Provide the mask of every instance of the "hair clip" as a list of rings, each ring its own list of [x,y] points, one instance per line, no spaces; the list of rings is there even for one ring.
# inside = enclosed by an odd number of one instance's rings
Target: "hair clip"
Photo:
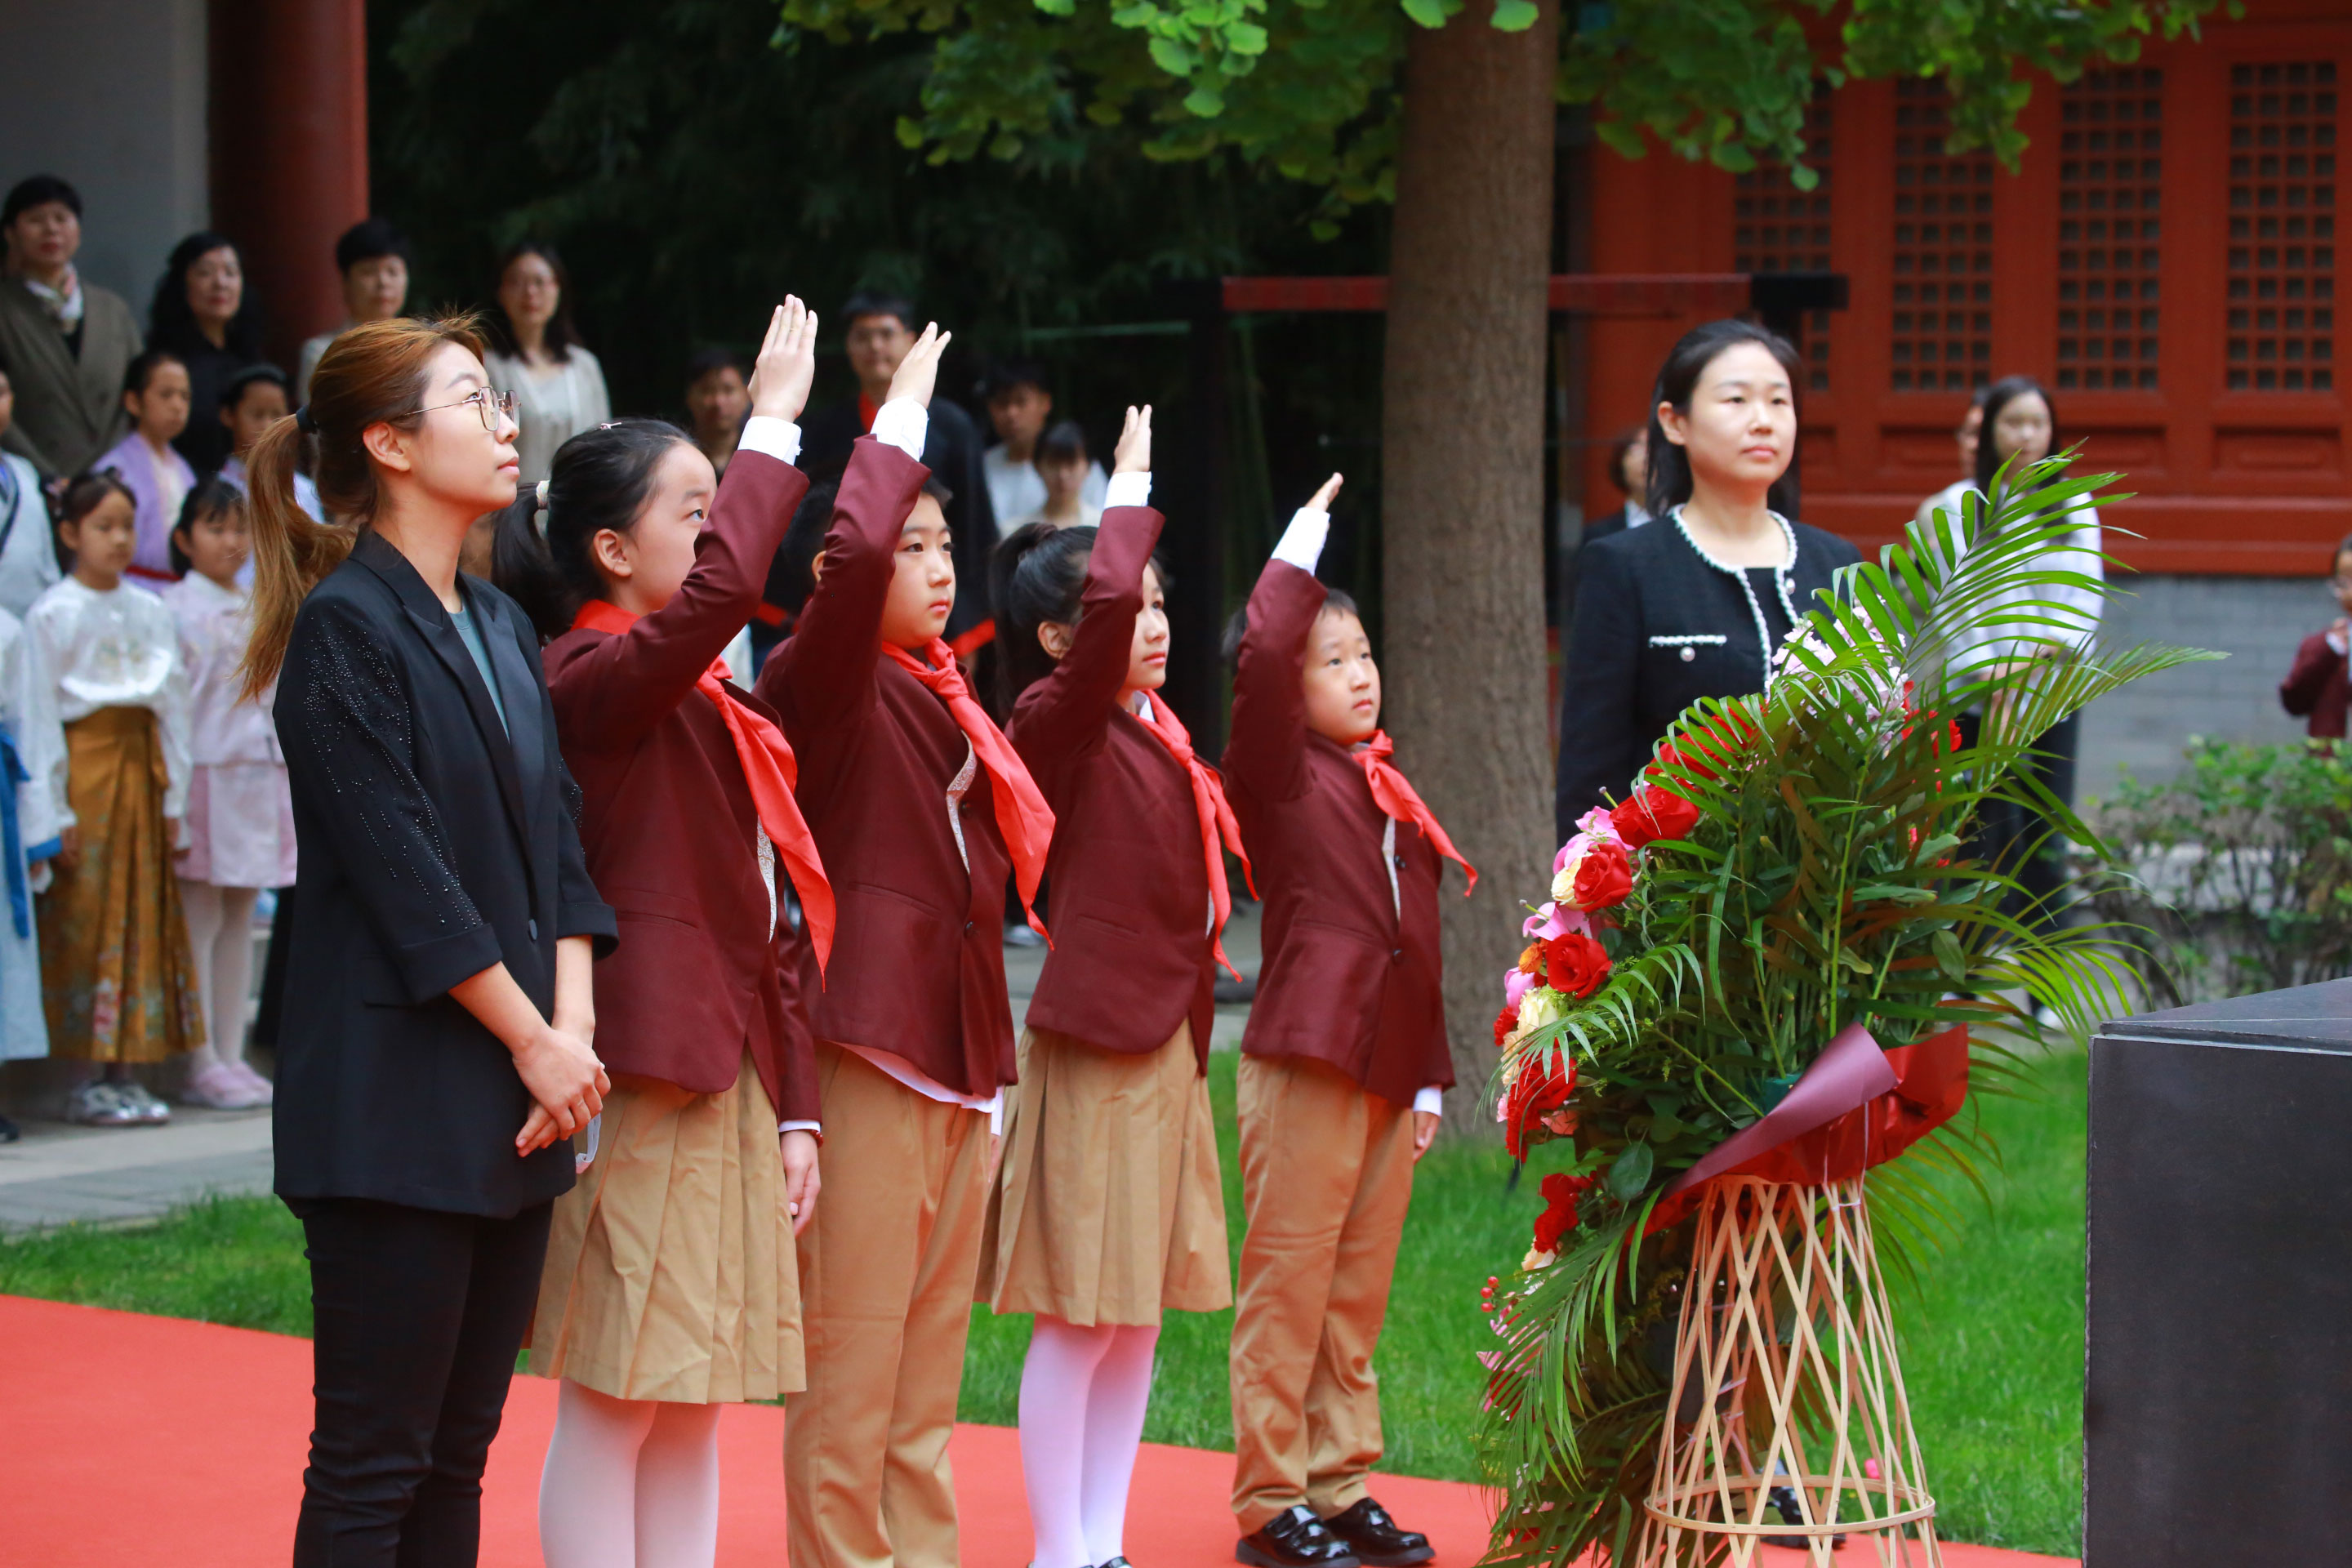
[[[549,480],[543,479],[536,483],[535,489],[535,505],[538,510],[545,510],[549,503],[551,485]]]
[[[317,435],[320,427],[310,405],[307,402],[296,410],[293,416],[299,430],[306,434]]]

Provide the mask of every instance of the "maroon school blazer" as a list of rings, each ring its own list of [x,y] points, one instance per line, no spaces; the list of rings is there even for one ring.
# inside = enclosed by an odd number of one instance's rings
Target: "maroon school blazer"
[[[720,1092],[735,1083],[747,1048],[780,1120],[817,1120],[817,1082],[805,1009],[795,994],[803,939],[781,917],[771,939],[769,894],[757,863],[755,807],[723,719],[694,683],[751,616],[773,555],[809,482],[797,469],[762,453],[744,451],[728,467],[693,568],[672,602],[619,635],[580,627],[553,639],[543,654],[562,753],[583,795],[580,828],[591,877],[618,916],[620,944],[594,967],[598,1055],[610,1069],[667,1080],[696,1093]],[[773,712],[753,699],[749,705],[774,721]],[[778,868],[779,895],[790,879]]]
[[[2307,733],[2314,739],[2343,739],[2347,732],[2347,708],[2352,708],[2352,679],[2347,679],[2347,659],[2329,646],[2324,634],[2315,634],[2302,640],[2290,673],[2278,688],[2283,705],[2289,715],[2308,718]]]
[[[1326,595],[1313,574],[1276,560],[1266,565],[1252,595],[1235,677],[1231,731],[1222,764],[1264,903],[1262,969],[1242,1049],[1262,1057],[1307,1057],[1337,1068],[1370,1092],[1408,1108],[1423,1088],[1454,1083],[1441,996],[1442,967],[1438,914],[1439,858],[1415,824],[1397,824],[1393,896],[1382,846],[1389,818],[1375,803],[1364,773],[1345,748],[1307,730],[1301,680],[1308,638]]]
[[[1134,626],[1142,607],[1141,575],[1162,527],[1161,514],[1145,506],[1106,510],[1092,551],[1072,647],[1053,672],[1022,693],[1007,731],[1055,814],[1056,825],[1048,861],[1053,939],[1027,1021],[1115,1053],[1144,1054],[1160,1048],[1189,1016],[1197,1058],[1205,1071],[1213,1000],[1213,963],[1208,929],[1210,892],[1199,820],[1189,774],[1144,723],[1116,701],[1129,667]]]
[[[943,703],[908,672],[884,657],[878,630],[902,526],[929,470],[869,435],[856,442],[824,542],[823,571],[791,637],[768,658],[755,689],[778,710],[800,763],[797,795],[828,871],[837,906],[833,957],[822,993],[813,987],[813,962],[802,971],[817,1038],[894,1052],[950,1089],[983,1098],[1015,1079],[1015,1054],[1001,944],[1010,862],[997,826],[988,771],[979,765],[952,826],[946,794],[969,755],[968,741]]]

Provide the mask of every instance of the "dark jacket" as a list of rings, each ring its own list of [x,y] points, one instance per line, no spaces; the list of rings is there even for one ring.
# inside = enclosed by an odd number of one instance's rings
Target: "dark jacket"
[[[958,580],[956,602],[944,635],[952,642],[991,616],[986,564],[999,537],[982,461],[983,444],[972,416],[948,398],[942,395],[930,400],[922,462],[950,495],[943,512],[950,531]],[[802,468],[815,484],[838,479],[845,472],[856,442],[868,432],[857,398],[822,408],[804,416]],[[777,590],[778,608],[797,616],[804,595],[798,586],[771,578]]]
[[[1252,595],[1236,671],[1230,734],[1221,763],[1264,904],[1261,977],[1241,1048],[1262,1058],[1308,1058],[1332,1066],[1370,1093],[1409,1107],[1422,1089],[1454,1083],[1444,1016],[1438,905],[1441,860],[1415,824],[1397,823],[1393,868],[1383,858],[1389,818],[1373,799],[1366,775],[1348,750],[1307,729],[1302,678],[1307,644],[1327,595],[1323,584],[1294,565],[1276,560],[1266,565]]]
[[[1189,773],[1139,719],[1117,705],[1130,663],[1134,626],[1142,606],[1141,578],[1163,520],[1150,507],[1118,507],[1105,512],[1092,551],[1072,647],[1051,674],[1029,687],[1015,705],[1008,732],[1056,817],[1048,865],[1054,939],[1027,1015],[1028,1022],[1113,1052],[1139,1055],[1159,1049],[1190,1019],[1197,1059],[1205,1070],[1213,1002],[1213,959],[1207,926],[1210,893],[1200,822]]]
[[[816,1077],[805,1005],[798,995],[802,937],[781,913],[771,931],[771,890],[760,874],[756,809],[725,720],[696,683],[750,617],[765,564],[809,485],[796,469],[762,452],[739,451],[719,488],[694,565],[676,596],[621,635],[582,626],[553,639],[543,655],[564,755],[583,793],[580,829],[597,889],[614,910],[625,941],[595,971],[597,1050],[609,1069],[663,1079],[696,1093],[717,1093],[736,1083],[747,1051],[781,1120],[817,1121]],[[772,709],[742,691],[743,705],[782,727]],[[791,879],[779,866],[775,889],[780,900]]]
[[[1668,727],[1695,700],[1759,693],[1765,685],[1766,659],[1750,602],[1738,576],[1702,559],[1672,516],[1599,539],[1580,551],[1575,617],[1564,664],[1555,827],[1562,843],[1573,834],[1577,818],[1609,795],[1622,799]],[[1782,575],[1798,616],[1814,606],[1814,593],[1829,586],[1835,571],[1860,559],[1853,544],[1818,529],[1794,522],[1795,562]],[[1778,603],[1767,609],[1768,617],[1786,616]]]
[[[276,694],[275,721],[289,773],[299,856],[289,972],[278,1037],[274,1129],[277,1193],[287,1197],[357,1197],[502,1218],[558,1195],[573,1184],[573,1153],[564,1142],[519,1159],[512,1144],[532,1105],[505,1047],[446,993],[455,984],[502,961],[543,1015],[552,1009],[556,941],[586,934],[609,951],[617,928],[590,879],[572,814],[577,792],[564,768],[531,622],[511,600],[478,579],[461,579],[499,678],[505,727],[450,616],[406,559],[365,530],[349,557],[308,596],[298,616]]]
[[[2347,679],[2347,660],[2329,646],[2325,634],[2314,634],[2302,640],[2290,672],[2279,688],[2282,704],[2289,715],[2307,718],[2307,734],[2314,739],[2343,739],[2347,734],[2347,707],[2352,707],[2352,679]]]
[[[839,489],[820,579],[793,632],[763,666],[754,690],[780,713],[801,769],[797,795],[828,871],[836,900],[835,945],[821,994],[811,963],[802,973],[817,1038],[893,1052],[949,1089],[984,1098],[1016,1076],[1002,943],[1004,897],[1012,868],[997,825],[988,769],[978,766],[951,823],[947,792],[971,752],[966,736],[940,698],[883,652],[879,628],[899,535],[928,471],[898,449],[863,437]]]

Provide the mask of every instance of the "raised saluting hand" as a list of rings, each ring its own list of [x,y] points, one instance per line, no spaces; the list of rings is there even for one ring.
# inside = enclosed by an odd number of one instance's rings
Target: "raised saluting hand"
[[[911,396],[927,408],[934,392],[940,355],[953,334],[940,331],[935,322],[928,324],[893,375],[886,402]]]
[[[1114,473],[1150,473],[1151,466],[1151,406],[1147,405],[1139,409],[1132,405],[1127,407],[1122,431],[1115,449]]]
[[[775,308],[756,363],[750,386],[751,415],[796,422],[804,408],[813,384],[818,318],[797,296],[788,296],[784,303]]]

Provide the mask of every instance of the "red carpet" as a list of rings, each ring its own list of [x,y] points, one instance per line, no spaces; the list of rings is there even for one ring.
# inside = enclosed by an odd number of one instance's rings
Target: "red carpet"
[[[288,1561],[311,1410],[308,1342],[196,1323],[0,1296],[0,1344],[7,1347],[0,1394],[0,1559],[44,1568],[115,1568],[152,1563],[179,1568],[278,1568]],[[1141,1568],[1218,1568],[1232,1562],[1229,1456],[1155,1445],[1145,1449],[1130,1505],[1130,1533]],[[722,1417],[724,1511],[719,1554],[721,1568],[784,1568],[780,1409],[736,1405]],[[488,1568],[528,1568],[539,1563],[534,1513],[538,1474],[554,1410],[552,1384],[518,1377],[487,1478],[482,1563]],[[953,1447],[967,1568],[1024,1568],[1030,1545],[1014,1433],[1000,1427],[961,1427]],[[1432,1534],[1442,1568],[1472,1568],[1486,1543],[1486,1508],[1471,1486],[1390,1477],[1378,1493],[1405,1521]],[[2063,1560],[1957,1546],[1947,1551],[1948,1568],[2045,1568]],[[1769,1553],[1794,1564],[1798,1553]]]

